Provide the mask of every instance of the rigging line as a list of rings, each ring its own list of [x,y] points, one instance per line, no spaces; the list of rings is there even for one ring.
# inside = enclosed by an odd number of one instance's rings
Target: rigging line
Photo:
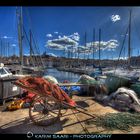
[[[26,15],[27,15],[30,27],[31,30],[33,30],[33,29],[32,26],[33,28],[31,20],[28,9],[25,9]],[[37,57],[35,58],[37,59]],[[35,55],[35,52],[34,53]],[[37,53],[38,53],[38,52],[37,51]],[[37,61],[38,61],[39,60],[37,60]],[[39,63],[38,64],[39,66]]]
[[[13,17],[13,27],[15,36],[16,36],[17,30],[17,14],[16,16],[17,12],[16,14],[17,7],[16,6],[14,13],[15,13]]]
[[[33,35],[33,27],[32,29],[33,25],[32,27],[31,17],[30,17],[28,9],[25,10],[29,21],[30,27],[31,31],[32,30],[31,34],[32,32],[32,37],[34,38]],[[35,44],[39,44],[35,41],[35,39],[33,39]],[[38,47],[37,49],[39,50],[37,50],[40,55],[40,51]]]
[[[134,28],[139,36],[138,37],[140,37],[140,33],[138,31],[136,27],[137,27],[135,21],[136,20],[133,20],[134,24],[134,27],[136,28]],[[139,38],[139,39],[140,39],[140,38]]]
[[[33,66],[35,66],[33,58],[31,56],[31,60],[29,61],[31,61],[30,65],[32,62]],[[26,47],[27,45],[28,47],[28,43],[27,39],[24,39],[25,43],[24,41]]]
[[[43,66],[44,67],[44,63],[43,63],[42,57],[40,56],[40,54],[38,54],[39,55],[39,57],[37,57],[38,58],[38,60],[41,66]],[[36,46],[36,45],[35,45]],[[36,47],[35,48],[36,48]]]
[[[40,64],[40,60],[39,62],[38,56],[34,56],[38,64],[39,67]],[[32,33],[31,31],[31,35],[33,39]],[[35,51],[37,50],[33,50]],[[33,46],[32,45],[32,47],[33,47]],[[35,52],[34,53],[35,55]],[[36,53],[37,53],[38,52],[36,52]]]
[[[33,32],[31,32],[32,36],[36,49],[39,54],[40,54],[40,49],[39,51],[38,43],[37,43],[33,34]]]
[[[39,53],[39,56],[41,63],[42,66],[45,67],[41,56],[40,55],[41,55],[39,49],[39,47],[38,47],[33,35],[33,33],[31,31],[32,36],[35,46],[36,50],[37,49]]]
[[[38,54],[40,54],[39,48],[37,44],[33,35],[32,31],[31,30],[32,39],[33,37],[33,42],[35,46],[35,48]]]
[[[117,61],[118,63],[123,49],[126,38],[129,28],[129,26],[128,26],[126,31],[124,39],[122,43],[122,45],[119,55],[119,56]],[[117,62],[115,69],[114,74],[115,74],[118,64]]]
[[[136,23],[134,19],[133,21],[134,25],[135,28],[134,28],[136,31],[138,35],[139,40],[140,39],[139,36],[140,38],[139,34],[140,35],[136,27]],[[137,66],[136,73],[138,70],[138,64]]]
[[[16,7],[16,12],[15,10],[16,15],[16,19],[17,23],[16,21],[16,27],[18,27],[19,21],[19,15],[17,14],[19,14],[17,10],[18,10],[18,7]],[[19,46],[19,42],[18,35],[19,37],[18,28],[16,28],[17,38],[18,42],[17,42]],[[18,49],[19,49],[19,48],[18,47]],[[16,54],[15,53],[15,55],[16,55]]]
[[[103,17],[102,20],[103,22],[99,24],[100,29],[101,28],[104,28],[107,23],[108,27],[112,27],[109,25],[113,22],[109,22],[111,21],[106,18],[111,17],[110,16],[110,14],[106,14],[108,15],[106,16],[105,12],[102,16]],[[109,18],[109,19],[110,19],[111,18]],[[106,21],[106,19],[107,19],[107,20]]]
[[[24,27],[23,25],[23,30],[25,34],[27,41],[29,44],[30,46],[30,41],[29,40],[26,32]],[[32,56],[32,61],[34,66],[35,66],[34,62],[36,61],[33,61],[34,56],[33,58]],[[34,55],[34,51],[32,47],[31,46],[31,50],[33,53]]]
[[[103,28],[101,26],[102,31],[105,32],[107,32],[108,36],[113,37],[111,38],[115,38],[115,35],[118,34],[120,35],[122,33],[118,31],[123,31],[121,30],[117,30],[117,33],[115,29],[114,33],[111,29],[111,28],[112,27],[108,25],[108,27],[110,27],[110,28]],[[106,31],[105,29],[106,29],[108,30]],[[101,37],[104,38],[104,36]],[[110,33],[109,31],[110,29]],[[123,28],[123,27],[122,26],[122,28]],[[106,36],[105,35],[105,37],[106,37]]]
[[[32,26],[33,27],[32,25],[31,18],[29,14],[29,12],[27,8],[25,8],[25,13],[27,16],[29,22],[29,26],[31,30],[33,30]]]
[[[35,66],[34,61],[32,56],[29,62],[31,62],[28,64],[31,64],[32,63],[35,68]],[[27,42],[26,43],[27,45]]]
[[[31,22],[31,17],[30,19],[29,13],[26,7],[25,9],[25,13],[27,16],[29,23],[30,30],[33,30]]]

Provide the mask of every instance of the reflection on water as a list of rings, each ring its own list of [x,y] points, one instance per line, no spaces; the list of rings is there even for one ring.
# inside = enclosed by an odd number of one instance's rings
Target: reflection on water
[[[70,73],[72,72],[58,71],[58,70],[54,68],[47,69],[47,72],[44,74],[46,75],[50,75],[55,77],[59,82],[64,82],[62,81],[67,80],[71,82],[77,82],[78,78],[79,80],[80,75],[78,74]]]

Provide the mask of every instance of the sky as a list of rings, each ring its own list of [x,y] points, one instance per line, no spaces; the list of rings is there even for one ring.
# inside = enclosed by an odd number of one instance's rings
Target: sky
[[[29,30],[31,29],[32,32],[37,45],[39,47],[40,53],[46,52],[48,54],[54,56],[74,57],[78,57],[78,51],[80,58],[93,58],[93,48],[94,50],[94,57],[98,60],[99,48],[99,29],[101,29],[101,37],[100,41],[101,51],[101,59],[105,59],[107,58],[114,59],[118,57],[126,34],[126,38],[124,43],[124,47],[120,57],[127,58],[128,38],[129,34],[127,31],[129,23],[130,14],[130,10],[132,10],[131,35],[131,48],[133,56],[139,55],[140,43],[140,7],[106,7],[108,6],[100,7],[95,6],[81,7],[74,6],[52,7],[54,6],[35,7],[31,7],[22,7],[23,17],[23,25],[25,29],[26,33],[29,39]],[[0,38],[4,44],[3,49],[6,43],[9,42],[9,55],[12,55],[14,52],[18,55],[19,54],[17,26],[16,8],[20,8],[21,7],[10,6],[6,7],[2,6],[0,9]],[[24,32],[23,37],[23,46],[24,54],[29,54],[29,45],[26,37]],[[93,31],[95,28],[95,36],[93,36]],[[84,52],[86,52],[84,56]]]

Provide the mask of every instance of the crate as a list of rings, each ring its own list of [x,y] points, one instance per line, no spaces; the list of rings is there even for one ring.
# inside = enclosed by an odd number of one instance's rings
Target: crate
[[[22,91],[21,89],[13,84],[12,83],[12,82],[17,80],[17,78],[13,76],[8,77],[0,78],[0,101],[4,104],[7,99],[17,96],[17,95],[21,95]]]

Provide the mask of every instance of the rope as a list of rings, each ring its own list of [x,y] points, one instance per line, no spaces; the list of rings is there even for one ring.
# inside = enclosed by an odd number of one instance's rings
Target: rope
[[[30,47],[30,41],[29,40],[26,32],[24,27],[23,25],[23,30],[25,34],[27,41]],[[33,59],[31,60],[34,66],[35,66],[34,61],[32,56],[31,58]],[[34,54],[33,48],[31,46],[31,50]]]
[[[136,31],[138,35],[138,38],[140,34],[137,29],[135,20],[133,18],[134,26],[136,28],[134,28]],[[137,66],[136,73],[138,70],[138,63]],[[139,37],[139,39],[140,39],[140,38]]]
[[[71,108],[71,110],[73,113],[75,117],[80,124],[86,134],[90,134],[86,127],[82,124],[78,117],[75,113],[75,110],[74,112]]]
[[[37,47],[37,42],[35,41],[32,31],[31,34],[33,39],[34,45],[35,43],[35,48],[38,54],[41,54],[40,53],[40,51],[38,45]],[[40,61],[42,66],[45,67],[41,56],[39,55]]]
[[[38,62],[38,66],[40,63],[43,67],[44,68],[45,67],[42,59],[40,55],[41,54],[38,46],[36,45],[38,44],[35,40],[33,34],[33,32],[31,32],[32,38],[33,38],[33,42],[35,47],[34,49],[36,49],[37,54],[39,54],[40,61],[39,59],[38,61],[37,59],[36,57],[36,62],[37,60]],[[30,28],[31,29],[33,30],[32,22],[31,21],[31,17],[27,8],[26,7],[25,11],[29,22]]]
[[[32,61],[34,61],[33,63],[34,67],[35,65],[34,62],[38,62],[37,63],[38,67],[39,65],[39,63],[37,58],[36,57],[36,56],[33,57],[32,55]],[[29,44],[30,47],[30,41],[29,40],[26,32],[24,27],[23,25],[23,30],[25,34],[27,40]],[[34,55],[35,53],[32,47],[31,46],[31,51],[32,51]],[[34,57],[34,60],[33,59]]]
[[[123,50],[126,37],[126,35],[128,32],[129,26],[126,31],[124,39],[122,45],[119,55],[117,62],[118,61],[119,61],[122,51]],[[119,65],[117,63],[114,73],[115,74],[117,66]]]

